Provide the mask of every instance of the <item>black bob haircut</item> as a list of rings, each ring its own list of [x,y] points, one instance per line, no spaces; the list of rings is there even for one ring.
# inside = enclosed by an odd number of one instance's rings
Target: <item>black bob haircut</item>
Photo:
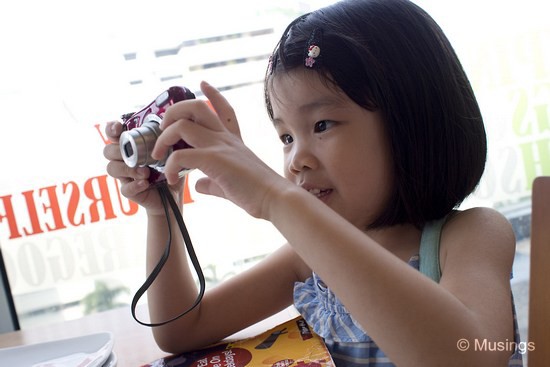
[[[484,170],[487,152],[486,134],[481,113],[469,81],[453,48],[441,29],[426,12],[408,0],[345,0],[298,18],[290,24],[275,48],[266,74],[264,94],[269,117],[274,118],[270,100],[272,93],[272,77],[304,66],[308,43],[313,34],[322,34],[317,42],[322,50],[314,68],[325,82],[340,89],[353,101],[366,109],[382,113],[393,159],[394,192],[385,209],[368,228],[380,228],[409,222],[420,228],[428,221],[441,218],[459,205],[477,187]]]

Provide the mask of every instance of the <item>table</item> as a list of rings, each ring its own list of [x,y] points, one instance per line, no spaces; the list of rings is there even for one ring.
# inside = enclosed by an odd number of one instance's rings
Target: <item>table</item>
[[[159,349],[154,340],[151,329],[137,323],[132,317],[128,306],[112,310],[89,315],[79,319],[11,332],[0,334],[0,348],[11,347],[63,339],[108,331],[114,334],[114,352],[117,358],[117,367],[138,367],[168,355],[168,354]],[[234,339],[238,339],[253,336],[293,317],[297,314],[294,309],[289,308],[230,337]],[[147,311],[146,305],[139,305],[138,310],[138,317],[143,318]]]
[[[0,335],[0,348],[18,346],[63,339],[106,331],[112,332],[114,336],[114,352],[118,361],[117,366],[125,367],[130,366],[137,367],[167,355],[157,347],[150,329],[140,325],[132,318],[129,308],[123,307],[86,316],[79,319],[6,333]]]

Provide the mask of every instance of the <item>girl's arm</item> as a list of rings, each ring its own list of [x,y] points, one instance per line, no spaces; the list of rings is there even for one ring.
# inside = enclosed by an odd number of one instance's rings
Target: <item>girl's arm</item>
[[[481,344],[486,338],[491,344],[513,342],[511,295],[509,280],[515,245],[514,236],[507,221],[494,211],[486,209],[474,209],[458,214],[445,226],[442,237],[441,257],[443,274],[440,284],[435,283],[386,250],[303,189],[289,187],[277,192],[266,207],[265,217],[275,225],[293,246],[295,250],[338,296],[354,317],[396,365],[453,366],[490,366],[504,365],[513,351],[508,348],[501,352],[476,350],[476,341]],[[457,345],[462,338],[471,343],[468,351],[462,351]]]
[[[292,304],[293,284],[299,279],[295,269],[303,269],[304,264],[289,246],[285,245],[252,268],[231,278],[212,288],[208,288],[200,304],[190,313],[175,321],[153,329],[155,339],[160,348],[171,353],[177,353],[191,350],[211,344],[266,318]],[[181,240],[181,236],[174,228],[172,250],[168,260],[158,277],[148,291],[148,303],[151,322],[160,322],[179,314],[189,308],[195,300],[198,291],[187,261],[187,255]],[[147,267],[149,273],[155,265],[163,252],[166,238],[165,218],[149,216],[148,223]],[[175,220],[172,227],[176,226]]]

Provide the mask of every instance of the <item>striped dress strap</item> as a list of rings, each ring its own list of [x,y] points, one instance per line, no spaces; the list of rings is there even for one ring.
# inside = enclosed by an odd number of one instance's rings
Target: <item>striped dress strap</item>
[[[440,219],[426,223],[425,227],[422,233],[419,254],[419,269],[421,273],[427,276],[436,282],[439,283],[441,277],[440,260],[439,261],[440,243],[441,231],[449,215],[448,215]]]

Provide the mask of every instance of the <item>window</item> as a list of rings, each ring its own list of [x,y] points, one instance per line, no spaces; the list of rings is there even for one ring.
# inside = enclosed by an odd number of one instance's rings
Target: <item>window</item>
[[[65,4],[63,14],[56,19],[40,16],[53,4],[34,1],[31,15],[18,3],[12,2],[14,18],[0,25],[3,34],[13,34],[13,39],[2,38],[3,65],[0,101],[13,128],[0,139],[4,156],[12,155],[9,172],[0,179],[0,241],[21,328],[79,317],[86,313],[130,303],[131,298],[145,278],[144,211],[120,195],[118,183],[107,175],[102,150],[106,143],[103,131],[106,122],[149,103],[170,85],[183,85],[197,91],[200,80],[207,80],[221,89],[241,113],[239,117],[251,146],[259,151],[278,144],[275,135],[263,134],[271,126],[263,107],[261,84],[269,56],[283,27],[294,17],[310,9],[322,5],[323,1],[312,1],[308,3],[245,1],[205,4],[170,1],[168,10],[158,12],[158,19],[152,19],[150,6],[140,8],[133,2],[99,3],[92,6]],[[186,197],[184,215],[209,285],[220,281],[253,264],[283,242],[270,226],[253,220],[229,204],[191,192]],[[200,217],[216,223],[218,231],[210,231]],[[266,159],[279,166],[277,154],[263,153]],[[226,16],[234,17],[236,8],[239,12],[239,22],[227,21]],[[189,176],[191,188],[200,173],[192,172]]]

